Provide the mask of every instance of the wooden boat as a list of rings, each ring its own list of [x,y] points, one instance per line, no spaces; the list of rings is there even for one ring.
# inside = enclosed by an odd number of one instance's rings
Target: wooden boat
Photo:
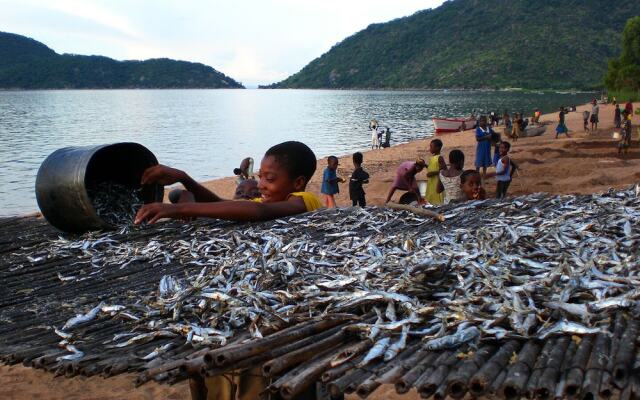
[[[533,137],[542,135],[546,130],[546,125],[528,125],[523,132],[520,132],[520,136],[518,137]]]
[[[459,132],[468,129],[472,129],[476,123],[475,119],[471,118],[433,118],[433,121],[435,128],[436,135],[440,135],[446,133]]]

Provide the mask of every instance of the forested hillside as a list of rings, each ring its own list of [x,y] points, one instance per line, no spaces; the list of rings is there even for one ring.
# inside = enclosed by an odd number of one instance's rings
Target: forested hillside
[[[241,84],[211,67],[203,64],[167,59],[154,59],[142,61],[118,61],[105,57],[64,54],[60,55],[38,41],[16,34],[0,32],[0,88],[19,89],[125,88],[243,88]]]
[[[450,0],[436,9],[420,11],[411,16],[370,26],[337,44],[327,52],[284,81],[268,86],[279,88],[495,88],[518,87],[532,89],[592,89],[601,87],[608,59],[619,54],[621,33],[627,20],[634,15],[640,15],[640,1],[578,0],[549,1],[545,0]]]

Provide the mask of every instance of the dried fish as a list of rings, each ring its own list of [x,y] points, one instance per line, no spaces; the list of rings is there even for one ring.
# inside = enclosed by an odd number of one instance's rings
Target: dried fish
[[[70,344],[66,344],[65,346],[65,350],[66,350],[72,353],[72,354],[57,357],[55,361],[72,361],[80,359],[84,357],[84,352],[78,350],[75,346]]]
[[[380,357],[384,355],[386,350],[389,346],[391,338],[390,337],[386,337],[382,339],[375,343],[375,344],[368,352],[365,357],[359,365],[360,366],[364,366],[373,360]]]
[[[431,350],[439,350],[443,349],[456,348],[462,344],[470,341],[476,338],[480,335],[480,331],[477,327],[473,326],[468,328],[461,330],[453,334],[438,338],[427,341],[424,345],[424,348]]]
[[[78,314],[74,317],[69,319],[63,326],[61,330],[63,331],[72,328],[76,326],[90,321],[94,319],[99,313],[104,304],[100,303],[99,305],[95,307],[85,314]]]
[[[142,194],[140,188],[132,188],[119,183],[109,181],[105,181],[99,183],[94,187],[88,189],[87,191],[96,212],[101,219],[107,223],[115,226],[132,225],[135,216],[138,210],[143,204]]]
[[[107,324],[117,330],[99,339],[102,346],[116,346],[108,351],[135,354],[135,361],[157,359],[166,343],[202,345],[224,352],[228,342],[268,340],[273,333],[310,318],[324,320],[341,313],[363,317],[344,326],[345,340],[359,340],[360,348],[326,356],[329,366],[357,366],[366,359],[366,367],[392,360],[402,360],[404,347],[422,339],[421,352],[457,348],[466,344],[474,350],[483,344],[531,338],[557,340],[556,335],[581,337],[601,333],[620,311],[630,315],[640,299],[640,238],[634,226],[640,217],[640,199],[632,189],[587,196],[560,196],[530,195],[502,202],[493,200],[445,206],[441,212],[449,217],[444,224],[435,224],[420,217],[381,208],[326,210],[261,224],[236,224],[202,219],[189,224],[165,223],[131,232],[91,232],[79,237],[55,238],[35,248],[26,248],[14,256],[16,265],[24,265],[23,271],[42,261],[75,266],[50,273],[55,284],[70,292],[96,284],[105,303],[87,312],[93,297],[77,300],[70,294],[57,304],[64,314],[58,321],[71,317],[55,334],[49,327],[60,322],[46,322],[47,332],[82,346],[94,339],[82,329],[72,329],[82,323]],[[36,297],[37,289],[24,284],[12,294]],[[19,314],[5,313],[0,316],[3,322]],[[106,281],[119,289],[109,294]],[[34,302],[36,312],[45,306]]]

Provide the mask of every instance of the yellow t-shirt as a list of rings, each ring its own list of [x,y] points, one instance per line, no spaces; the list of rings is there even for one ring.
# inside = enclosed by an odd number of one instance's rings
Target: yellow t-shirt
[[[322,207],[321,201],[319,199],[314,193],[310,192],[293,192],[289,196],[293,196],[302,198],[306,208],[307,212],[314,211]],[[256,198],[251,201],[258,202],[262,202],[262,198]]]
[[[308,212],[317,210],[322,207],[321,201],[314,193],[310,192],[294,192],[289,195],[292,196],[299,197],[303,199],[305,206]]]

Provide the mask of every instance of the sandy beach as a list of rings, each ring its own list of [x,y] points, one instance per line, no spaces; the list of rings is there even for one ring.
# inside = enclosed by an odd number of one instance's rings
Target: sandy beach
[[[640,117],[635,115],[632,122],[634,126],[633,144],[627,156],[617,155],[617,141],[612,140],[614,109],[612,105],[600,105],[600,129],[596,132],[584,133],[582,127],[582,110],[590,109],[590,105],[584,105],[567,115],[566,121],[571,137],[554,138],[557,113],[544,115],[540,120],[548,124],[546,134],[535,138],[524,138],[512,143],[512,157],[522,168],[509,189],[509,195],[516,195],[537,192],[560,194],[601,192],[611,187],[620,188],[640,181],[640,149],[635,129],[640,123]],[[2,366],[0,368],[0,399],[190,399],[188,384],[184,382],[170,387],[151,383],[136,388],[133,384],[135,376],[129,373],[106,380],[100,377],[68,379],[22,366]],[[418,157],[428,158],[428,138],[384,149],[364,151],[364,167],[371,175],[370,184],[365,187],[369,204],[382,205],[396,169],[400,162]],[[462,150],[466,156],[466,168],[472,168],[475,154],[475,140],[473,131],[440,136],[444,143],[443,155],[447,158],[449,151],[455,148]],[[224,197],[231,197],[235,187],[234,178],[224,178],[204,183],[207,187]],[[318,193],[323,171],[326,165],[326,158],[319,161],[317,170],[308,189]],[[339,175],[348,178],[353,168],[350,155],[340,157]],[[391,387],[381,387],[372,398],[391,399],[400,398]],[[344,183],[337,198],[338,206],[350,206],[347,187]],[[489,195],[493,194],[495,185],[492,179],[487,179],[486,188]],[[413,392],[401,397],[407,400],[420,398]],[[419,174],[419,179],[426,179],[426,173]],[[634,103],[634,109],[640,107],[640,103]],[[395,200],[401,194],[396,193]]]

